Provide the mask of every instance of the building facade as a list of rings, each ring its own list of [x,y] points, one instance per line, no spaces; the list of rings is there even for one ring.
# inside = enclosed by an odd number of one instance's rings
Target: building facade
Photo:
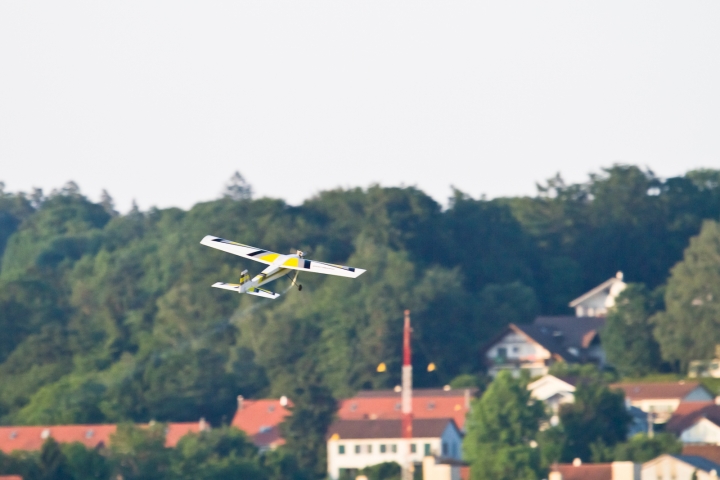
[[[336,480],[348,474],[353,479],[358,470],[385,462],[395,462],[403,466],[407,461],[419,469],[424,457],[429,456],[460,460],[462,453],[462,434],[451,417],[444,419],[413,419],[413,436],[410,440],[401,437],[401,420],[338,420],[329,429],[327,445],[328,474],[331,479]]]

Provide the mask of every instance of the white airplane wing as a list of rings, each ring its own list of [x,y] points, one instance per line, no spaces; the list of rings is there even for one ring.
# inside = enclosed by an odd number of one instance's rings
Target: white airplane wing
[[[356,278],[367,270],[352,267],[333,264],[302,258],[290,258],[281,265],[281,267],[305,272],[319,273],[352,278]]]
[[[273,252],[242,244],[210,235],[207,235],[202,239],[201,244],[252,260],[267,264],[270,264],[280,256],[278,253]]]

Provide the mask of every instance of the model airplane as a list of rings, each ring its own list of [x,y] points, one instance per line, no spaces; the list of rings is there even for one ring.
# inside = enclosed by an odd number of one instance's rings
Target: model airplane
[[[298,290],[302,290],[302,285],[296,283],[300,271],[326,274],[354,278],[362,274],[365,270],[351,267],[343,266],[305,259],[303,252],[299,251],[295,254],[284,255],[208,235],[204,237],[200,243],[207,246],[269,265],[266,269],[251,279],[246,269],[241,273],[240,284],[217,282],[212,287],[274,299],[281,295],[259,287],[296,271],[292,280],[292,284],[297,286]]]

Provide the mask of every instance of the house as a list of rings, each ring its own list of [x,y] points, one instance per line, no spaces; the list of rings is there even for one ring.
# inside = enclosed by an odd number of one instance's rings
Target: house
[[[460,460],[461,456],[462,434],[452,418],[419,418],[412,421],[413,439],[402,439],[401,419],[386,419],[338,420],[329,428],[327,444],[328,474],[331,479],[337,480],[341,475],[348,474],[352,477],[359,469],[385,462],[396,462],[402,465],[407,457],[415,465],[419,465],[426,456],[431,456]]]
[[[558,416],[561,405],[574,403],[574,393],[576,389],[576,383],[577,379],[569,377],[558,377],[548,374],[528,384],[527,388],[530,392],[532,398],[542,401],[548,406],[552,415],[550,419],[550,425],[556,426],[559,422]]]
[[[675,434],[684,444],[699,444],[720,445],[720,407],[713,402],[684,402],[666,424],[666,431]],[[694,407],[691,411],[687,405]]]
[[[279,425],[290,412],[287,408],[289,404],[288,399],[284,396],[279,399],[264,399],[254,400],[246,399],[242,396],[237,396],[238,407],[231,425],[245,432],[260,450],[269,450],[285,443],[280,433]]]
[[[717,480],[720,469],[720,465],[708,459],[698,456],[665,454],[643,464],[641,471],[641,480]]]
[[[413,389],[412,396],[413,415],[415,419],[424,418],[452,418],[462,432],[464,428],[466,416],[470,409],[471,399],[477,396],[478,388],[446,389]],[[341,419],[351,420],[366,419],[401,419],[401,388],[396,390],[360,391],[353,397],[341,401],[337,415]]]
[[[624,391],[627,404],[638,408],[644,412],[653,414],[654,423],[666,423],[682,402],[710,402],[714,400],[714,396],[703,386],[699,382],[679,381],[677,382],[635,383],[619,383],[610,385],[611,388]]]
[[[422,480],[469,480],[469,466],[464,462],[453,459],[436,457],[437,456],[425,456],[422,462]]]
[[[40,450],[46,439],[51,438],[60,443],[67,443],[80,442],[88,448],[100,448],[109,445],[111,435],[115,433],[117,425],[66,425],[44,426],[10,426],[0,427],[0,451],[7,453],[17,450],[30,451]],[[175,447],[181,438],[190,433],[197,433],[211,428],[203,419],[199,422],[175,423],[168,423],[166,433],[166,446]]]
[[[617,272],[616,276],[609,279],[596,287],[570,302],[569,306],[575,309],[576,317],[604,317],[607,313],[609,309],[615,305],[615,300],[620,293],[627,287],[623,280],[623,276],[622,272]]]
[[[578,379],[574,377],[559,377],[548,374],[530,383],[527,387],[530,391],[532,397],[545,403],[549,408],[552,414],[550,418],[550,425],[554,426],[559,423],[559,413],[561,405],[574,403],[575,395]],[[648,427],[647,418],[648,414],[635,407],[628,405],[628,412],[631,416],[632,420],[627,434],[628,438],[638,433],[648,432]]]
[[[527,370],[532,377],[546,375],[551,365],[557,362],[580,363],[591,362],[604,365],[604,355],[600,346],[599,331],[604,325],[604,318],[586,317],[582,318],[566,317],[538,317],[532,325],[522,325],[510,324],[493,339],[483,351],[489,374],[494,377],[502,370],[511,370],[516,377],[523,370]]]
[[[573,377],[559,377],[548,374],[528,384],[527,389],[531,392],[531,396],[536,399],[544,402],[550,407],[553,412],[557,413],[561,404],[574,403],[574,395],[577,379]]]
[[[549,480],[640,480],[641,465],[630,462],[595,463],[589,464],[582,463],[580,459],[576,459],[572,464],[556,464],[552,466],[549,476]]]

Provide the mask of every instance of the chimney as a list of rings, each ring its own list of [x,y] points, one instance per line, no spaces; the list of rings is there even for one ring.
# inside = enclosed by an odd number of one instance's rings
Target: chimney
[[[209,431],[210,429],[209,425],[203,417],[201,417],[199,421],[199,431],[203,432],[204,431]]]
[[[470,408],[470,391],[469,389],[465,389],[464,392],[464,398],[465,408],[468,409]]]
[[[238,411],[242,410],[243,408],[244,398],[242,395],[238,395],[237,397]]]

